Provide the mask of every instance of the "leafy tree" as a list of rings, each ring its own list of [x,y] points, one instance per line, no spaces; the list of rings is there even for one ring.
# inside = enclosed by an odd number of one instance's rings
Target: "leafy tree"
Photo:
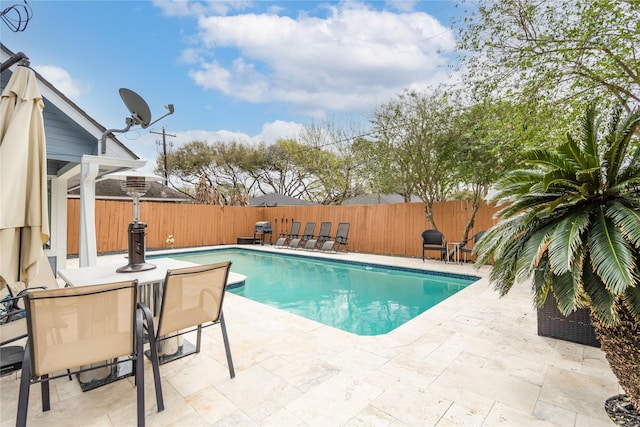
[[[243,194],[250,192],[256,183],[246,171],[256,162],[256,149],[239,143],[225,143],[221,142],[209,143],[201,141],[193,141],[181,147],[167,155],[167,163],[171,172],[171,176],[194,187],[197,185],[204,186],[219,192],[226,201],[230,200],[232,194],[238,193]]]
[[[286,195],[292,197],[300,197],[305,195],[307,182],[310,178],[307,172],[303,170],[299,167],[299,159],[302,148],[298,141],[292,139],[286,140],[282,139],[269,146],[260,145],[258,159],[251,171],[256,183],[257,188],[264,194],[274,193]]]
[[[481,203],[486,197],[492,185],[504,174],[515,167],[521,152],[541,145],[540,140],[550,146],[559,145],[545,128],[537,127],[535,123],[522,122],[514,118],[513,110],[517,108],[511,101],[477,103],[461,110],[452,116],[453,126],[460,131],[455,149],[450,150],[451,156],[455,156],[455,164],[450,167],[455,171],[460,193],[457,198],[471,201],[472,212],[461,239],[466,240],[474,225],[475,215]]]
[[[505,96],[519,103],[548,105],[554,103],[564,106],[569,120],[585,96],[589,98],[616,99],[629,109],[640,101],[640,2],[620,0],[501,0],[474,0],[477,12],[463,16],[460,28],[460,50],[465,53],[465,67],[474,87],[487,96]]]
[[[407,91],[376,109],[372,118],[373,130],[376,142],[374,161],[377,165],[387,166],[394,174],[395,180],[388,174],[380,172],[379,188],[394,188],[407,199],[414,193],[425,202],[425,215],[432,227],[437,229],[433,216],[433,203],[445,200],[454,188],[456,184],[452,167],[456,158],[452,151],[457,149],[459,130],[452,126],[456,108],[441,87],[429,93],[420,93],[413,91]]]
[[[318,123],[314,122],[304,127],[299,137],[302,149],[298,165],[315,178],[308,185],[308,198],[323,204],[340,204],[348,198],[361,194],[363,190],[361,173],[362,165],[362,160],[355,152],[353,142],[362,132],[352,124],[345,125],[337,120],[328,120]]]
[[[578,136],[568,135],[565,143],[556,150],[536,148],[524,157],[524,168],[511,172],[497,184],[497,199],[502,208],[499,223],[490,229],[476,245],[479,265],[492,259],[490,278],[501,295],[507,294],[514,284],[532,278],[535,303],[542,307],[550,290],[556,298],[559,310],[566,315],[581,307],[589,307],[596,330],[611,367],[636,409],[640,409],[640,285],[640,143],[634,133],[640,125],[640,108],[621,118],[622,106],[614,112],[608,124],[602,124],[594,107],[588,107]]]

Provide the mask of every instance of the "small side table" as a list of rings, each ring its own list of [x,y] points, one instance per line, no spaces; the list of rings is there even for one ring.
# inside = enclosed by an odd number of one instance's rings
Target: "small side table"
[[[453,258],[454,262],[459,263],[460,261],[460,248],[461,242],[448,242],[447,245],[447,251],[446,258],[447,262],[451,261],[450,256],[450,255],[453,251]]]

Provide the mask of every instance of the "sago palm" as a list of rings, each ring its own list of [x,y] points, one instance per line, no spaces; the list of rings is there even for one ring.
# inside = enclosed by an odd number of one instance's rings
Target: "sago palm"
[[[599,341],[612,369],[636,410],[640,410],[640,274],[638,266],[640,247],[640,144],[635,133],[640,123],[640,109],[623,116],[620,109],[615,110],[607,123],[603,123],[592,105],[587,110],[577,137],[567,135],[567,141],[556,150],[538,149],[526,154],[522,169],[511,172],[498,183],[495,199],[502,208],[499,212],[500,221],[483,236],[476,247],[479,265],[492,261],[490,280],[502,295],[506,294],[516,282],[531,281],[536,305],[542,306],[550,290],[556,296],[559,310],[566,315],[578,308],[589,307]]]

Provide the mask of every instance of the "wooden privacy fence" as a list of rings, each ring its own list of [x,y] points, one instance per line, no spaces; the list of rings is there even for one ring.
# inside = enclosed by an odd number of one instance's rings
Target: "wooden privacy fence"
[[[257,221],[272,221],[274,243],[280,233],[288,232],[293,220],[302,222],[302,227],[309,221],[316,221],[316,233],[322,221],[333,222],[332,235],[336,230],[339,222],[350,222],[348,250],[357,252],[416,257],[421,256],[421,232],[429,227],[425,216],[423,203],[382,204],[376,205],[251,207],[180,204],[142,201],[140,205],[140,219],[147,224],[146,249],[165,249],[171,246],[165,242],[170,234],[174,236],[173,248],[205,246],[236,243],[239,237],[253,237],[254,226]],[[97,253],[127,251],[128,225],[132,219],[132,201],[97,200],[96,205],[96,215]],[[460,241],[472,209],[470,201],[451,201],[434,204],[434,218],[439,230],[443,232],[448,242]],[[79,245],[79,199],[68,199],[68,229],[67,242],[68,254],[77,254]],[[483,203],[476,214],[475,225],[470,235],[495,225],[494,215],[496,208]]]

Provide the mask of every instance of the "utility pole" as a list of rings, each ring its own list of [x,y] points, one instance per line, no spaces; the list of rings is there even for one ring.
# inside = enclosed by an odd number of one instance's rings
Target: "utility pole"
[[[167,157],[167,145],[166,138],[167,136],[172,137],[176,137],[176,134],[167,134],[165,130],[164,125],[161,132],[150,131],[150,133],[155,134],[162,135],[163,158],[164,185],[164,186],[168,186],[168,178]],[[172,145],[171,143],[168,144]]]

